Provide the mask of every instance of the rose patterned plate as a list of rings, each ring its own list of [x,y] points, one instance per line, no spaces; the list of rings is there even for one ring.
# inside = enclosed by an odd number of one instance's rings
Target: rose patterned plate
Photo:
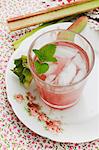
[[[71,24],[69,23],[61,23],[53,25],[47,27],[40,30],[30,37],[24,40],[20,46],[14,53],[8,63],[8,65],[6,73],[6,83],[8,100],[12,106],[13,110],[22,123],[24,124],[30,129],[40,135],[48,138],[55,141],[62,142],[71,142],[75,143],[86,142],[94,140],[98,138],[99,138],[99,91],[98,93],[99,85],[99,60],[98,56],[96,56],[95,65],[90,75],[80,100],[76,105],[70,108],[63,110],[56,110],[48,106],[40,99],[34,82],[32,82],[31,87],[27,90],[21,85],[20,84],[18,78],[13,74],[11,70],[14,66],[13,61],[14,63],[14,59],[18,58],[22,55],[27,55],[28,50],[30,45],[35,38],[39,35],[46,31],[58,28],[62,28],[65,29]],[[89,41],[92,33],[91,29],[87,26],[82,33]],[[97,51],[97,46],[95,42],[99,44],[97,37],[97,34],[94,38],[94,33],[93,35],[94,41],[91,41]]]

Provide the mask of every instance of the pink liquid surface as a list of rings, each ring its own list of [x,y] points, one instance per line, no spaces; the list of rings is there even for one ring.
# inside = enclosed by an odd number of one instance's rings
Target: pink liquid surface
[[[56,50],[55,57],[57,58],[57,62],[55,63],[49,63],[49,70],[44,74],[40,76],[38,75],[40,79],[41,79],[44,81],[43,83],[37,80],[36,81],[36,82],[40,96],[45,103],[52,107],[60,109],[65,109],[63,108],[69,107],[75,104],[78,100],[81,94],[84,84],[84,82],[78,82],[83,79],[89,70],[89,62],[88,57],[85,51],[81,48],[75,44],[70,42],[64,42],[60,41],[58,42],[52,43],[56,45]],[[76,83],[78,84],[75,84]]]

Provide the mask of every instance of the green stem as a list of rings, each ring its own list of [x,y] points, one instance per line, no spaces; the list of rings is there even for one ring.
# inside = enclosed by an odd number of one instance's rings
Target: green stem
[[[37,31],[43,28],[44,27],[48,26],[48,24],[45,24],[41,25],[38,27],[34,29],[30,32],[27,33],[23,36],[17,40],[12,43],[15,49],[19,47],[22,41],[26,39],[28,37],[35,33]]]

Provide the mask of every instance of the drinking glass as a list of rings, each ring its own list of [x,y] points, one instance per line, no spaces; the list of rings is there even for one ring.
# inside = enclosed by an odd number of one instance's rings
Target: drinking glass
[[[41,98],[45,103],[51,107],[58,109],[62,109],[73,106],[75,104],[79,101],[84,87],[87,80],[92,69],[94,65],[95,58],[94,51],[90,43],[86,38],[79,34],[73,32],[69,30],[57,29],[56,29],[44,33],[37,37],[32,43],[29,49],[28,56],[28,61],[29,67],[36,83],[36,84],[38,91],[39,94]],[[76,45],[78,49],[83,49],[83,53],[87,54],[86,55],[86,62],[88,69],[88,70],[82,79],[79,80],[70,84],[64,85],[59,85],[48,83],[45,81],[39,78],[39,77],[35,71],[34,66],[34,59],[35,55],[34,54],[33,49],[39,49],[45,45],[50,43],[59,42],[61,42],[60,41],[64,43],[65,42],[69,42],[72,44]]]

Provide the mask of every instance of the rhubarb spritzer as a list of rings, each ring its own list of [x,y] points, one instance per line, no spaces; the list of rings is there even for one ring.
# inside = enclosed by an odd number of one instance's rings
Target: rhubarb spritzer
[[[88,41],[82,36],[73,32],[69,31],[66,33],[67,31],[59,29],[57,29],[45,33],[36,38],[33,42],[30,48],[28,55],[28,60],[30,68],[31,71],[34,77],[37,87],[39,93],[42,100],[48,105],[54,108],[59,109],[63,109],[72,106],[77,103],[80,98],[81,94],[87,78],[91,71],[93,67],[94,63],[94,52],[92,47]],[[63,36],[60,36],[60,33],[63,34]],[[65,37],[64,35],[65,32]]]

